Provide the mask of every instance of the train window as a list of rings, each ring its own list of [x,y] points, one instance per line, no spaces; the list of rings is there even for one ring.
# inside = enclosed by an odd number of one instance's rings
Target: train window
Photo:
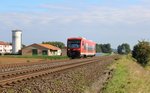
[[[68,40],[68,45],[67,43],[68,47],[69,48],[80,48],[80,45],[81,41],[79,40]]]
[[[70,46],[68,47],[73,48],[79,48],[81,46],[78,44],[72,44],[74,43],[68,45]]]
[[[82,41],[80,40],[68,40],[68,43],[80,43]]]
[[[88,50],[91,51],[95,50],[95,46],[88,46]]]

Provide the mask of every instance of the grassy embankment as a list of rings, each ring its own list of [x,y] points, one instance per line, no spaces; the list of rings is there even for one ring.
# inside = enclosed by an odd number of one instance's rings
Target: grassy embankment
[[[106,90],[105,88],[104,93],[150,93],[150,70],[146,69],[149,68],[150,68],[150,67],[143,68],[143,67],[138,64],[129,56],[124,56],[119,60],[112,66],[115,70],[113,74],[113,78],[111,79],[106,87]]]

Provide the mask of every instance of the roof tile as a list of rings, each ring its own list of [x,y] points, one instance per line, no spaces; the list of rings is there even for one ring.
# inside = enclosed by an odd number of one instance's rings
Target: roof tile
[[[6,42],[0,41],[0,45],[10,45],[10,44]]]
[[[60,48],[54,46],[49,44],[36,44],[46,48],[54,50],[60,50]]]

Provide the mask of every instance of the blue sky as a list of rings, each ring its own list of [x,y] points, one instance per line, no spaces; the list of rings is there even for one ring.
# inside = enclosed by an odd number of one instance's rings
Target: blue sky
[[[8,12],[15,11],[13,12],[33,11],[34,13],[34,10],[37,11],[41,12],[37,6],[50,4],[53,5],[62,5],[66,6],[67,5],[72,6],[76,8],[90,6],[94,5],[107,6],[117,6],[121,7],[124,6],[128,6],[136,4],[139,4],[140,2],[140,0],[10,0],[12,1],[8,0],[2,0],[0,4],[0,11],[4,12]]]
[[[43,41],[61,41],[65,43],[68,37],[76,37],[80,36],[85,38],[90,39],[98,43],[110,43],[113,48],[117,48],[118,45],[124,43],[129,43],[132,47],[137,44],[138,40],[144,40],[142,39],[149,40],[150,38],[150,0],[1,0],[0,7],[0,30],[2,34],[0,36],[0,40],[3,41],[11,42],[11,30],[16,29],[21,29],[23,32],[23,43],[27,45],[34,43],[40,43]]]

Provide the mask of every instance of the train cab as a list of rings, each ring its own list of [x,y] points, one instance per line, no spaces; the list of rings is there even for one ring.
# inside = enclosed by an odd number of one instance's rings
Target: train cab
[[[78,37],[80,38],[68,38],[67,41],[67,56],[73,58],[85,57],[90,56],[94,56],[96,54],[95,49],[95,47],[96,43],[90,40],[84,39],[86,38],[82,38]]]

